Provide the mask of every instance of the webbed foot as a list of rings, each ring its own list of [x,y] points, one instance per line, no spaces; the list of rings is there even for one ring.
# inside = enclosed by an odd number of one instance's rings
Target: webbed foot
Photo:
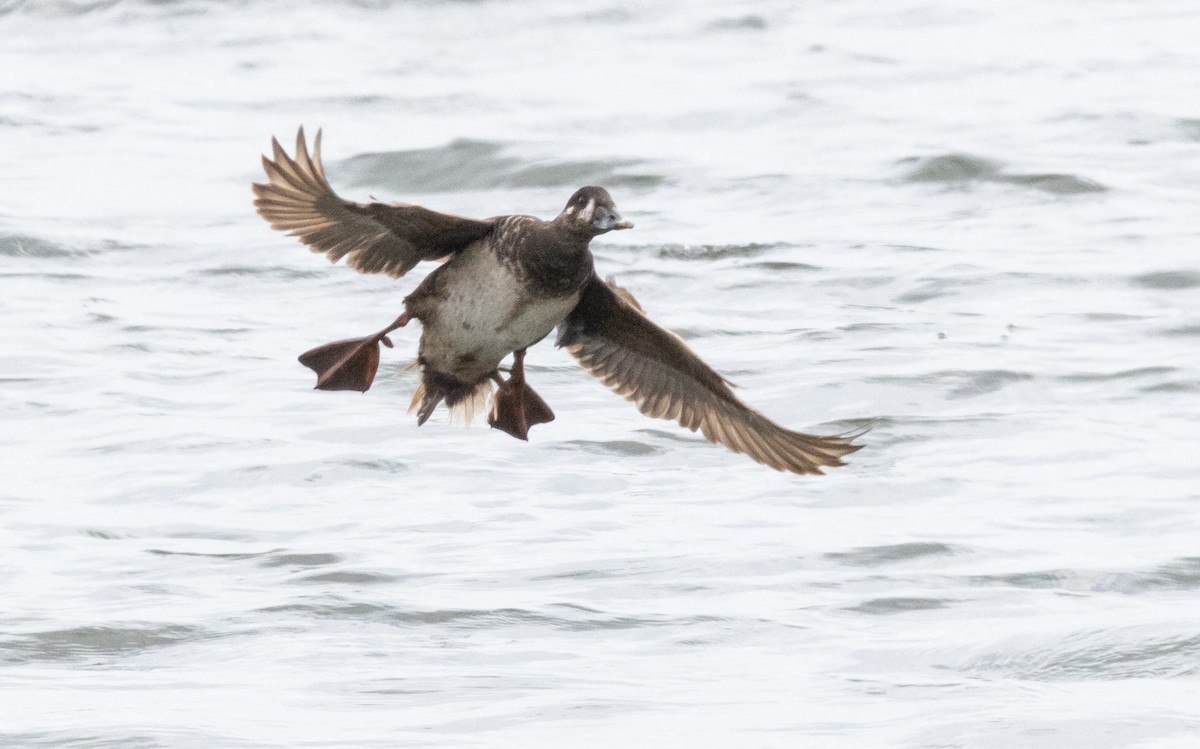
[[[555,416],[551,409],[535,391],[523,382],[514,385],[512,378],[500,385],[493,397],[493,406],[489,421],[491,426],[522,440],[528,440],[528,430],[532,426],[553,421]]]
[[[318,374],[316,389],[333,391],[342,390],[367,391],[372,384],[380,362],[379,344],[394,347],[386,334],[409,323],[409,316],[406,311],[390,326],[372,336],[337,341],[313,348],[300,356],[298,361]]]
[[[524,382],[523,364],[524,350],[514,352],[514,362],[509,379],[501,382],[493,397],[492,410],[488,421],[491,426],[522,440],[528,440],[528,431],[533,425],[554,421],[555,415],[546,402],[531,388]]]

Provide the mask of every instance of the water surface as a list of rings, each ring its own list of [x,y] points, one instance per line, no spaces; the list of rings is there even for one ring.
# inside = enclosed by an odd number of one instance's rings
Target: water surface
[[[1192,747],[1200,729],[1200,460],[1200,260],[1200,121],[1194,3],[833,3],[582,4],[559,2],[55,2],[0,2],[0,279],[7,332],[0,370],[0,445],[8,466],[0,493],[0,744],[27,747],[373,747],[596,746]],[[418,330],[404,329],[370,393],[318,393],[294,356],[312,346],[386,325],[425,269],[399,282],[332,267],[253,215],[249,187],[272,135],[289,140],[299,125],[324,128],[327,172],[346,197],[410,201],[466,215],[555,214],[578,185],[605,184],[637,229],[595,243],[596,262],[740,387],[742,397],[790,427],[824,432],[875,424],[850,466],[813,479],[777,474],[638,413],[546,343],[530,353],[531,378],[559,415],[524,444],[478,425],[468,430],[406,416]]]

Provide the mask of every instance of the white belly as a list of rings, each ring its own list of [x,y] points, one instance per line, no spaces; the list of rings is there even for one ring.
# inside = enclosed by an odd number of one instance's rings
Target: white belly
[[[516,350],[525,348],[544,338],[578,304],[579,292],[566,297],[530,299],[517,279],[495,259],[491,252],[477,246],[466,251],[444,269],[443,288],[449,289],[447,296],[439,301],[436,314],[422,319],[421,355],[429,367],[465,382],[475,382],[491,374],[505,357]]]

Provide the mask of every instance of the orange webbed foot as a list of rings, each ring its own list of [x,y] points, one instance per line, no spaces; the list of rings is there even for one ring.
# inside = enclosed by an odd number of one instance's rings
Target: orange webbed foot
[[[531,388],[522,381],[514,383],[515,379],[511,378],[500,385],[493,397],[493,405],[489,423],[492,427],[505,432],[518,439],[528,440],[528,431],[532,426],[553,421],[555,416],[546,402]]]
[[[536,424],[552,422],[555,417],[553,412],[543,399],[531,388],[525,384],[523,366],[525,349],[514,351],[514,361],[509,379],[501,382],[493,398],[493,403],[489,423],[492,427],[505,432],[518,439],[528,440],[528,429]],[[493,375],[499,382],[499,373]]]
[[[318,374],[318,380],[315,389],[335,391],[342,390],[367,391],[372,384],[380,362],[379,343],[390,347],[394,346],[386,334],[407,324],[410,318],[406,311],[391,326],[371,336],[337,341],[313,348],[300,356],[298,361]]]

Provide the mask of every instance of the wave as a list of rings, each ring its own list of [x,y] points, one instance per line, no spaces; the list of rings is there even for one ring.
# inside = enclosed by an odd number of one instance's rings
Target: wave
[[[1026,372],[997,369],[995,370],[949,370],[929,372],[910,376],[895,376],[889,375],[872,377],[869,381],[884,384],[908,385],[920,387],[929,387],[934,386],[947,389],[947,398],[968,398],[992,393],[1015,383],[1033,380],[1033,374]]]
[[[126,626],[88,626],[66,629],[37,632],[13,636],[0,645],[0,662],[63,661],[82,661],[107,657],[122,657],[184,642],[212,637],[208,631],[197,627],[178,625],[165,625],[156,627]]]
[[[962,667],[969,671],[998,672],[1016,678],[1039,681],[1070,680],[1120,680],[1138,678],[1167,678],[1190,677],[1200,674],[1200,636],[1193,631],[1164,632],[1148,627],[1130,627],[1121,629],[1077,631],[1054,637],[1041,636],[1017,639],[996,652],[988,653],[969,659]]]
[[[1011,173],[1004,170],[1000,162],[960,152],[926,157],[909,157],[898,162],[907,169],[901,180],[906,182],[920,183],[964,184],[974,182],[986,182],[1016,185],[1050,193],[1066,195],[1104,192],[1109,188],[1094,180],[1073,174],[1051,173]]]
[[[748,243],[746,244],[708,244],[696,245],[674,244],[660,245],[640,248],[656,251],[659,258],[665,259],[700,260],[704,261],[737,258],[753,258],[773,250],[789,246],[783,243]],[[816,267],[796,262],[796,267],[816,269]]]
[[[1200,287],[1200,271],[1188,270],[1174,270],[1170,271],[1158,271],[1142,274],[1132,278],[1132,284],[1146,288],[1168,290],[1176,290],[1191,289]]]
[[[76,257],[85,255],[89,253],[68,248],[64,246],[32,235],[16,234],[0,235],[0,256],[12,257],[57,258]]]
[[[502,188],[560,188],[573,190],[588,184],[597,184],[613,188],[637,189],[658,187],[667,181],[665,176],[642,172],[634,168],[641,162],[625,159],[568,160],[560,161],[524,158],[509,154],[507,146],[498,142],[458,139],[444,146],[434,148],[361,154],[337,163],[336,170],[353,187],[385,188],[402,193],[453,192]]]
[[[824,554],[824,558],[847,565],[873,567],[927,557],[952,555],[956,553],[955,547],[936,542],[907,542],[904,543],[860,548],[845,552],[832,552]]]
[[[844,610],[873,615],[885,615],[944,608],[955,601],[948,599],[921,597],[885,597],[868,600],[856,605],[848,607]]]
[[[1159,331],[1159,335],[1170,337],[1200,337],[1200,323],[1195,324],[1189,324],[1171,328],[1164,329]]]
[[[585,631],[666,627],[686,627],[707,623],[719,623],[730,621],[723,617],[705,615],[675,616],[645,616],[611,615],[595,609],[568,603],[548,604],[553,608],[560,611],[562,615],[513,607],[489,609],[408,609],[385,604],[350,601],[332,601],[327,603],[315,602],[286,604],[258,609],[263,614],[294,614],[322,619],[341,619],[384,622],[401,626],[433,625],[472,629],[492,629],[519,626],[547,627],[567,631]]]
[[[1148,366],[1121,370],[1113,372],[1080,372],[1062,376],[1058,379],[1069,382],[1102,382],[1172,374],[1178,370],[1174,367],[1158,366]]]

